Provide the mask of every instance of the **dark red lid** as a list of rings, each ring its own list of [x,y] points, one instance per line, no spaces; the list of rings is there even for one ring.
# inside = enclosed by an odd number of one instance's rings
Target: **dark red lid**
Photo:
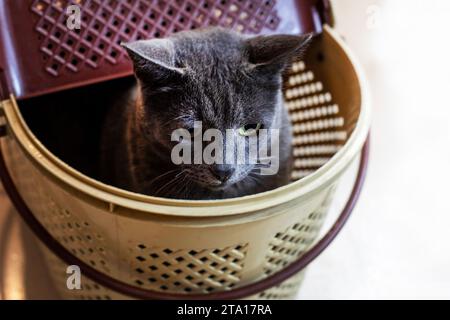
[[[330,21],[328,0],[170,0],[162,1],[136,0],[0,0],[0,84],[0,98],[6,98],[8,93],[12,93],[19,99],[30,97],[128,75],[132,73],[131,65],[120,43],[141,39],[160,37],[182,30],[193,29],[211,25],[218,25],[232,28],[247,34],[286,33],[295,34],[313,32],[321,32],[322,24]],[[71,30],[68,26],[76,27],[78,8],[80,15],[80,28]],[[76,5],[68,14],[67,7]]]

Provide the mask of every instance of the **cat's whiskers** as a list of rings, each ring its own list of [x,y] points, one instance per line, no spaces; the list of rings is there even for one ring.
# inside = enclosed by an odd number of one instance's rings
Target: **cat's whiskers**
[[[177,179],[176,183],[172,184],[170,188],[166,193],[171,194],[178,188],[177,193],[179,192],[181,195],[186,186],[186,184],[184,183],[187,178],[187,175],[184,175],[180,178],[178,178],[181,174],[187,171],[188,170],[184,170],[178,174],[177,175],[175,178]],[[179,188],[180,186],[181,184],[181,188]]]
[[[177,117],[169,120],[161,125],[163,127],[164,127],[170,123],[175,122],[173,121],[179,120],[185,118],[189,119],[189,116],[187,115],[181,115]]]
[[[182,180],[176,185],[172,186],[174,190],[177,186],[182,185],[181,190],[177,191],[181,194],[179,195],[184,195],[185,200],[186,199],[189,199],[189,187],[194,183],[192,179],[191,180],[189,176],[190,170],[187,169],[184,171],[188,173],[184,175]]]
[[[161,187],[155,192],[155,196],[159,196],[161,193],[161,196],[163,196],[162,194],[165,189],[167,191],[167,188],[171,187],[171,185],[177,182],[178,178],[176,179],[174,179],[168,182]],[[167,192],[165,193],[168,194]]]
[[[159,195],[161,192],[169,187],[173,184],[177,182],[180,177],[179,176],[172,179],[160,187],[155,193],[155,195]]]
[[[252,174],[258,176],[262,176],[260,169],[264,168],[268,168],[266,167],[254,167],[249,173],[248,175]]]
[[[193,183],[192,179],[188,179],[188,175],[185,175],[186,184],[183,180],[181,183],[184,183],[182,191],[185,198],[187,199],[189,198],[188,194],[190,189],[189,188]]]
[[[154,183],[162,178],[163,178],[170,174],[180,171],[182,169],[173,169],[175,170],[171,170],[160,175],[154,178],[149,182],[148,181],[148,186],[151,187]]]
[[[184,169],[180,172],[171,180],[158,189],[155,193],[155,195],[157,195],[164,190],[168,191],[170,191],[165,193],[169,193],[176,187],[174,186],[179,186],[180,181],[186,177],[186,175],[184,176],[180,176],[184,173],[189,171],[188,169]],[[168,190],[166,189],[170,187],[172,189]]]
[[[261,186],[263,186],[264,185],[262,181],[260,179],[260,175],[256,176],[252,175],[252,173],[249,173],[248,177],[257,184]]]

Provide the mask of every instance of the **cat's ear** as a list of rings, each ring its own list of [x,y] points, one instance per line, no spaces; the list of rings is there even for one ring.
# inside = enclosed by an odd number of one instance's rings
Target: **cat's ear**
[[[248,54],[248,61],[251,67],[269,66],[273,66],[277,68],[282,68],[293,59],[301,55],[306,49],[310,43],[312,38],[312,34],[307,34],[305,35],[277,35],[259,36],[247,39],[246,42],[246,50]]]
[[[167,80],[175,76],[183,75],[185,71],[184,69],[176,66],[175,52],[173,42],[169,39],[154,39],[150,40],[141,40],[129,43],[123,43],[121,44],[126,50],[133,63],[136,76],[143,81],[150,81],[155,83],[155,85],[162,80]]]

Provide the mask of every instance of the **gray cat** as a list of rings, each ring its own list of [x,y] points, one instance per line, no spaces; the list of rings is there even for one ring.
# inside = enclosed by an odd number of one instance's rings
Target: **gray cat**
[[[133,63],[138,85],[133,88],[111,108],[106,119],[102,140],[101,164],[103,180],[107,183],[128,190],[148,195],[180,199],[220,199],[244,196],[270,190],[289,183],[292,162],[291,149],[291,126],[286,110],[283,105],[282,88],[282,73],[294,57],[303,51],[312,36],[279,35],[248,37],[220,28],[212,28],[199,31],[181,32],[165,39],[142,40],[124,45]],[[235,129],[242,134],[249,132],[258,134],[258,129],[279,129],[279,171],[273,175],[260,175],[261,164],[246,163],[242,164],[174,164],[170,154],[177,142],[170,140],[174,129],[185,128],[190,134],[195,132],[194,124],[201,120],[203,130],[214,127],[225,134],[225,129]]]

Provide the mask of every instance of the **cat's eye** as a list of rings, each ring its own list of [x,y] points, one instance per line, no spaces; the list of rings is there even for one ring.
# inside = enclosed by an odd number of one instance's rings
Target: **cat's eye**
[[[239,134],[242,136],[251,136],[257,134],[258,130],[262,129],[262,127],[263,127],[261,123],[257,123],[255,124],[248,124],[243,126],[239,128]]]

